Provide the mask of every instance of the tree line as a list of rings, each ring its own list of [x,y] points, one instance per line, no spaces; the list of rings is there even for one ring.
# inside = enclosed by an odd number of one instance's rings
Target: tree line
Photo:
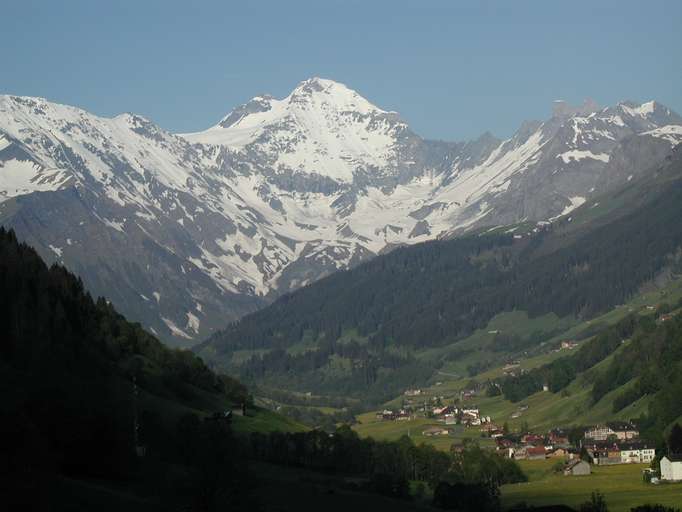
[[[250,437],[250,447],[253,458],[280,465],[301,467],[344,475],[357,475],[366,477],[365,489],[404,499],[410,498],[408,481],[422,481],[435,490],[443,483],[458,486],[458,493],[480,500],[481,507],[490,506],[492,511],[498,506],[499,486],[508,483],[525,482],[527,478],[515,461],[503,458],[494,452],[480,448],[477,444],[468,444],[462,451],[449,453],[441,451],[428,444],[416,445],[411,438],[404,436],[396,441],[376,441],[371,438],[361,438],[348,425],[337,428],[332,434],[318,430],[300,433],[275,432],[268,434],[252,433]],[[446,509],[449,502],[443,498],[441,503]]]

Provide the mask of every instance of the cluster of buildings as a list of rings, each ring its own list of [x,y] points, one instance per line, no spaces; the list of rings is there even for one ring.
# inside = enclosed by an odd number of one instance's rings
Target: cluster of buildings
[[[596,465],[605,465],[635,463],[651,463],[655,457],[655,447],[650,443],[641,439],[638,429],[631,423],[622,421],[608,423],[589,428],[585,432],[582,444],[586,449]]]
[[[413,419],[419,416],[434,419],[441,424],[429,426],[422,431],[422,436],[449,436],[452,432],[451,425],[463,425],[469,427],[479,427],[482,435],[495,440],[497,451],[504,456],[518,460],[533,460],[554,459],[564,462],[563,474],[574,476],[591,474],[591,464],[602,466],[633,463],[648,464],[655,460],[656,454],[654,445],[640,438],[640,432],[634,424],[624,421],[615,421],[584,428],[582,439],[572,444],[567,432],[561,429],[554,429],[545,434],[528,432],[523,434],[510,434],[490,420],[490,416],[483,415],[478,407],[471,405],[443,405],[443,397],[434,397],[415,406],[412,399],[425,394],[419,389],[411,389],[404,392],[408,404],[395,411],[387,409],[377,413],[377,419],[384,421],[397,421]],[[663,457],[660,463],[660,481],[682,481],[682,454]],[[529,407],[522,404],[511,417],[518,419]],[[460,393],[463,401],[477,394],[475,389]],[[572,350],[575,346],[574,342],[564,342],[562,349]],[[518,371],[516,364],[511,362],[507,371]]]
[[[569,440],[566,433],[558,428],[545,435],[527,433],[521,436],[502,436],[496,439],[498,451],[502,451],[504,455],[511,458],[533,460],[549,458],[555,458],[569,460],[565,474],[584,474],[585,465],[577,465],[574,461],[579,460],[581,450],[585,450],[595,465],[604,465],[638,463],[651,463],[656,456],[653,444],[639,438],[639,433],[636,427],[628,422],[612,422],[587,428],[578,446],[573,445]]]
[[[635,425],[626,421],[613,421],[603,425],[599,425],[586,429],[582,444],[585,448],[596,465],[603,466],[614,464],[651,463],[656,456],[656,449],[654,445],[639,437],[639,431]]]
[[[547,435],[543,435],[532,433],[526,433],[522,435],[504,435],[496,439],[497,450],[507,457],[519,460],[539,460],[549,458],[572,459],[577,458],[577,450],[571,445],[566,434],[560,430],[552,430]]]
[[[438,426],[431,426],[422,431],[422,435],[427,437],[438,436],[448,436],[451,432],[449,428]]]
[[[444,423],[446,427],[430,427],[422,432],[423,435],[428,436],[449,434],[448,425],[478,426],[483,425],[482,430],[492,430],[497,432],[498,428],[491,421],[490,416],[485,416],[481,415],[479,408],[474,406],[459,407],[455,406],[443,406],[434,408],[431,412],[432,417]]]
[[[578,347],[578,343],[572,340],[565,340],[561,342],[559,349],[562,350],[572,350]]]
[[[481,426],[491,422],[490,417],[482,415],[478,407],[471,405],[444,405],[446,398],[442,396],[427,397],[423,390],[415,388],[406,390],[404,394],[405,398],[402,405],[399,409],[385,409],[376,413],[376,419],[382,421],[398,421],[414,419],[418,417],[435,419],[447,425]],[[459,396],[460,402],[466,401],[476,396],[477,390],[472,389],[460,391]]]
[[[505,376],[511,377],[515,377],[524,372],[521,368],[520,361],[514,360],[504,365],[502,369],[504,377]]]
[[[483,424],[490,424],[491,420],[490,416],[483,416],[477,406],[466,406],[462,407],[452,406],[445,406],[443,407],[436,407],[431,412],[432,416],[443,421],[447,425],[452,425],[459,424],[467,426],[479,426]]]
[[[558,346],[551,351],[555,353],[568,350],[569,351],[573,350],[579,347],[579,343],[573,340],[564,340],[560,342],[559,346]]]
[[[403,421],[407,420],[414,419],[416,416],[412,409],[406,408],[402,408],[395,411],[389,409],[385,409],[382,411],[376,413],[376,419],[383,421]]]
[[[398,421],[414,419],[418,415],[428,418],[432,418],[447,425],[484,426],[483,430],[491,435],[491,437],[502,433],[501,429],[492,423],[490,416],[486,416],[482,415],[479,408],[475,406],[433,405],[434,406],[425,405],[416,409],[410,406],[406,406],[396,410],[385,409],[376,413],[376,419],[383,421]]]
[[[572,444],[563,430],[555,429],[544,435],[528,433],[521,436],[505,435],[496,439],[497,450],[505,456],[516,459],[537,460],[552,458],[567,461],[562,471],[566,475],[588,475],[592,472],[590,463],[601,466],[606,465],[640,463],[650,464],[656,457],[654,445],[640,438],[638,429],[630,422],[610,422],[605,424],[587,428],[578,446]],[[660,464],[660,480],[677,482],[682,481],[682,454],[662,457]],[[580,456],[585,450],[589,456],[586,461]]]
[[[435,404],[424,404],[417,407],[405,406],[397,410],[386,409],[376,413],[376,419],[382,421],[397,421],[414,419],[418,416],[432,419],[442,425],[430,426],[422,431],[422,435],[430,437],[435,436],[448,435],[452,432],[449,426],[462,425],[469,427],[475,427],[482,426],[481,430],[491,437],[503,436],[502,430],[492,422],[490,416],[482,415],[478,407],[471,405],[464,406],[448,405],[442,405],[440,400],[436,400]]]
[[[655,447],[651,444],[642,440],[636,440],[627,442],[613,443],[603,442],[586,445],[587,451],[592,458],[595,465],[606,465],[636,463],[651,463],[655,457]]]

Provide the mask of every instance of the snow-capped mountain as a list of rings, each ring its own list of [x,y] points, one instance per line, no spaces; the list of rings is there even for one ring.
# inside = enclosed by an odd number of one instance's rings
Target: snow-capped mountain
[[[207,131],[184,135],[189,141],[226,146],[239,151],[252,147],[268,160],[268,165],[276,172],[290,171],[317,175],[344,183],[352,182],[355,174],[385,172],[400,164],[396,141],[408,133],[407,125],[398,119],[397,113],[382,111],[345,86],[329,80],[312,79],[302,83],[285,99],[277,100],[269,96],[257,97],[224,117],[219,124]]]
[[[60,261],[82,276],[90,290],[108,296],[124,314],[141,321],[164,339],[191,343],[279,295],[396,246],[456,235],[478,227],[513,223],[521,220],[544,221],[564,215],[593,195],[619,185],[663,159],[682,138],[682,118],[658,103],[625,103],[602,109],[589,102],[575,109],[559,101],[547,122],[526,122],[511,139],[501,141],[488,134],[468,143],[453,143],[423,140],[395,113],[381,110],[347,87],[331,80],[315,78],[302,82],[284,100],[260,95],[225,116],[217,125],[201,133],[173,135],[140,116],[125,114],[109,119],[37,98],[0,96],[0,222],[14,227],[19,236],[38,248],[44,256]]]

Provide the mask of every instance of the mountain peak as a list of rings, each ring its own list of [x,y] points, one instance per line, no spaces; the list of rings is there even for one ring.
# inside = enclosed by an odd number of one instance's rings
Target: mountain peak
[[[624,101],[619,103],[618,107],[626,113],[630,115],[637,116],[645,117],[650,114],[654,113],[659,105],[655,101],[651,100],[640,104],[636,102],[632,101]]]
[[[344,84],[328,79],[313,77],[299,83],[289,96],[284,101],[291,105],[309,105],[313,108],[325,110],[335,110],[339,112],[352,111],[362,114],[377,113],[385,113],[355,91]]]
[[[354,111],[362,114],[377,113],[381,114],[388,113],[378,108],[356,92],[345,85],[334,80],[317,77],[312,77],[298,83],[289,95],[279,100],[268,94],[257,95],[246,103],[237,107],[221,119],[220,123],[207,131],[215,131],[216,129],[243,128],[254,123],[254,114],[258,118],[254,124],[261,126],[267,124],[274,119],[278,119],[293,109],[333,111],[342,112]],[[199,132],[195,134],[184,134],[191,139],[201,140],[196,137],[204,132]],[[215,142],[211,136],[211,142]]]
[[[303,95],[306,96],[310,96],[319,93],[330,96],[341,95],[354,95],[358,97],[362,97],[358,93],[342,83],[329,79],[318,77],[312,77],[300,82],[293,90],[289,96],[289,98]]]
[[[326,79],[319,77],[312,77],[302,81],[298,84],[294,90],[294,92],[298,91],[305,92],[320,92],[334,87],[338,87],[347,88],[345,85],[330,79]]]
[[[339,169],[333,172],[322,168],[330,155],[344,162],[342,174],[348,178],[352,177],[349,167],[383,167],[397,134],[406,127],[396,113],[382,110],[342,83],[319,77],[311,77],[297,84],[290,94],[281,100],[268,95],[257,96],[232,111],[215,126],[203,132],[182,135],[190,141],[221,145],[239,149],[256,142],[267,152],[277,147],[277,160],[284,168],[297,169],[308,169],[319,174],[339,176]]]

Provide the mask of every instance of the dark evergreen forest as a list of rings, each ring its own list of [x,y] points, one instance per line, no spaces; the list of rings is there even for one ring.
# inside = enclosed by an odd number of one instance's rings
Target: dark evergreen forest
[[[189,351],[170,350],[136,324],[128,322],[103,298],[95,300],[84,290],[82,282],[59,265],[47,266],[33,249],[17,241],[13,232],[0,228],[0,323],[3,327],[0,343],[0,430],[3,439],[0,466],[2,473],[0,493],[21,509],[48,510],[62,506],[50,491],[65,478],[92,478],[127,481],[138,475],[139,465],[134,446],[154,445],[160,449],[153,452],[161,459],[179,457],[177,449],[169,443],[159,446],[160,432],[176,429],[163,427],[161,417],[154,411],[136,407],[137,395],[153,396],[156,401],[197,406],[246,400],[247,390],[238,382],[225,376],[219,377]],[[205,429],[196,436],[198,454],[214,442],[209,438],[215,434]],[[139,429],[134,428],[137,413]]]

